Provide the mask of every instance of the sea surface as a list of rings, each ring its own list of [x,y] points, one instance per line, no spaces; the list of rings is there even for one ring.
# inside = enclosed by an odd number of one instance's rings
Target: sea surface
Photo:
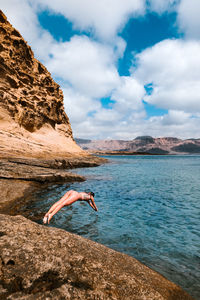
[[[89,189],[95,192],[95,201],[99,211],[93,211],[87,203],[76,202],[73,206],[64,208],[54,216],[50,225],[62,228],[85,237],[132,256],[151,268],[157,271],[186,290],[196,299],[200,299],[200,156],[107,156],[111,163],[94,168],[77,169],[74,171],[87,177],[87,181],[79,183],[56,185],[52,185],[43,190],[32,195],[31,202],[25,202],[24,206],[20,208],[25,216],[40,223],[44,214],[54,202],[58,200],[67,190],[72,189],[83,191]]]

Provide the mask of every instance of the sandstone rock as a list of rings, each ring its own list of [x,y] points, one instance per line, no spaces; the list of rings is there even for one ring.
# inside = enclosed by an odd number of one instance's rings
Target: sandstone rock
[[[44,183],[51,182],[60,182],[65,181],[69,182],[76,181],[84,181],[84,177],[79,175],[73,174],[75,173],[66,172],[66,170],[61,169],[57,170],[50,168],[41,167],[37,166],[33,166],[26,164],[15,163],[3,160],[0,160],[0,179],[13,179],[22,180],[35,181]]]
[[[17,30],[13,28],[6,18],[2,11],[0,11],[0,153],[4,156],[12,155],[16,157],[45,157],[66,156],[70,153],[77,153],[84,156],[84,151],[74,142],[70,122],[64,110],[62,91],[57,83],[55,83],[47,69],[36,59],[30,47]]]
[[[72,156],[72,155],[65,158],[48,159],[24,158],[9,158],[0,160],[1,161],[18,165],[23,165],[47,168],[56,169],[67,169],[78,168],[91,167],[95,167],[107,162],[107,159],[105,159],[101,157],[90,156],[88,155],[83,157],[77,156]]]
[[[11,213],[11,209],[13,205],[17,206],[18,204],[22,205],[25,197],[34,192],[39,188],[41,188],[41,186],[34,182],[21,180],[5,179],[0,179],[0,196],[1,194],[0,201],[0,213],[6,213],[10,214]]]
[[[5,107],[12,118],[20,125],[29,131],[33,132],[42,127],[46,123],[54,128],[58,124],[65,125],[65,135],[72,137],[71,127],[67,116],[64,111],[63,102],[63,95],[59,85],[54,82],[50,74],[47,70],[39,61],[34,58],[34,55],[31,49],[24,40],[18,31],[13,28],[1,11],[1,34],[0,38],[1,48],[1,52],[0,56],[1,62],[1,71],[0,75],[1,83],[1,106]]]
[[[63,181],[68,182],[77,181],[81,181],[85,180],[84,177],[70,172],[66,171],[68,169],[84,167],[94,167],[100,165],[103,161],[103,159],[97,157],[93,157],[89,157],[81,158],[76,158],[72,157],[67,159],[41,160],[42,159],[29,159],[15,158],[0,159],[0,179],[8,179],[23,180],[40,182],[44,183],[53,182],[61,182]]]
[[[39,159],[9,158],[5,159],[0,159],[0,195],[1,193],[0,202],[0,212],[6,213],[10,214],[10,209],[14,204],[18,206],[18,205],[23,204],[22,200],[26,195],[34,192],[38,189],[42,189],[46,187],[46,185],[54,183],[81,181],[85,181],[85,177],[69,172],[68,170],[73,168],[88,167],[95,167],[106,161],[101,158],[89,156],[79,157],[75,157],[71,156],[66,159],[60,158],[49,160]]]
[[[131,300],[136,299],[140,300],[147,299],[187,300],[192,299],[186,292],[157,273],[127,255],[119,253],[106,247],[78,236],[59,229],[44,226],[36,224],[20,216],[13,217],[0,215],[0,299],[7,299],[102,299]]]

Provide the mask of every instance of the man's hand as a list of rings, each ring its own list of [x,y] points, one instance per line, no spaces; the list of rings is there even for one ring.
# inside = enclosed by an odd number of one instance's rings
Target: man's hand
[[[92,195],[90,200],[87,200],[88,204],[96,211],[98,211],[97,207],[94,201],[94,197],[93,199]]]

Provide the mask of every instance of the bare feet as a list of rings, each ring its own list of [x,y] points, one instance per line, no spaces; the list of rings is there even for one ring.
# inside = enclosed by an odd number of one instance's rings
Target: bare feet
[[[43,219],[43,224],[49,224],[50,218],[49,216],[50,214],[46,215],[45,215]]]

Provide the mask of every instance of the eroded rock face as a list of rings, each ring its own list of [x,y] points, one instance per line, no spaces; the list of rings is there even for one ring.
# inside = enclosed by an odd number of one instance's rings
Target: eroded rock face
[[[36,224],[20,216],[13,217],[0,215],[0,299],[7,299],[103,299],[130,300],[137,299],[139,300],[146,299],[188,300],[192,298],[180,288],[163,277],[140,263],[135,259],[78,236],[59,229],[44,226]]]
[[[63,94],[58,84],[53,81],[50,74],[47,70],[39,61],[35,59],[32,51],[18,31],[13,28],[1,11],[0,14],[1,33],[0,38],[0,64],[1,100],[0,105],[7,109],[9,113],[16,122],[27,130],[32,132],[42,127],[46,123],[50,124],[54,129],[56,125],[65,124],[65,135],[72,137],[71,127],[67,116],[64,111],[63,100]]]
[[[51,75],[44,66],[36,59],[30,47],[19,33],[7,20],[2,11],[0,11],[0,139],[1,147],[0,152],[13,154],[16,157],[30,155],[35,157],[54,155],[59,152],[59,156],[63,156],[68,152],[80,152],[84,153],[78,145],[74,142],[70,123],[68,117],[64,111],[63,98],[63,94],[58,84],[52,79]]]

